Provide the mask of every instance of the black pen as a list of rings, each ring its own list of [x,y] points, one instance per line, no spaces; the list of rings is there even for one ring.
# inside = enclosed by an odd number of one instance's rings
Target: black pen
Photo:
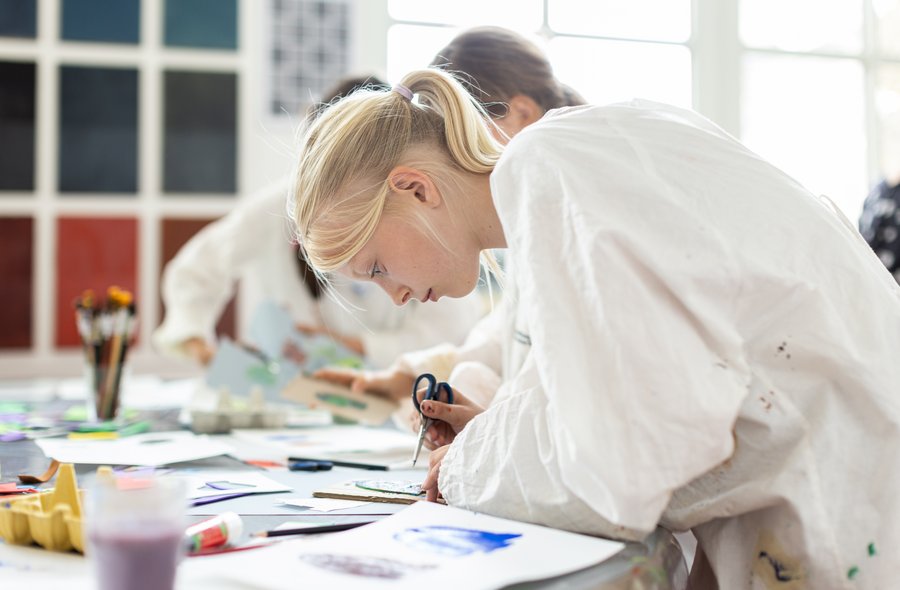
[[[358,522],[328,525],[286,529],[258,532],[253,534],[254,537],[272,537],[293,535],[300,534],[312,534],[343,531],[363,526],[377,521],[363,521]]]
[[[371,470],[377,470],[386,471],[390,468],[386,465],[370,464],[328,459],[327,460],[295,457],[289,457],[287,462],[310,462],[329,463],[334,466],[357,468]]]

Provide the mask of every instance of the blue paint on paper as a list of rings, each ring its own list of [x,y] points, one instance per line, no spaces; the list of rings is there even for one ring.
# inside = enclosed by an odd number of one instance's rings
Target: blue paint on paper
[[[441,555],[455,557],[463,557],[477,552],[490,553],[510,546],[512,540],[522,536],[521,534],[503,533],[494,533],[486,531],[447,526],[426,526],[407,529],[394,535],[394,539],[412,548]]]

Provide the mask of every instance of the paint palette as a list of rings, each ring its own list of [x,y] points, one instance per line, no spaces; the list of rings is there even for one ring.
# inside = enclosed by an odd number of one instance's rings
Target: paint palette
[[[84,542],[82,512],[83,491],[78,490],[73,463],[64,463],[59,466],[55,488],[47,491],[5,500],[0,503],[0,536],[9,544],[28,545],[34,543],[52,551],[68,551],[74,549],[80,552],[84,552]]]
[[[366,393],[360,394],[354,393],[347,387],[321,380],[299,375],[286,384],[280,395],[287,400],[304,404],[311,409],[329,410],[334,416],[348,421],[371,425],[381,425],[388,421],[391,415],[398,407],[396,403],[378,396]]]

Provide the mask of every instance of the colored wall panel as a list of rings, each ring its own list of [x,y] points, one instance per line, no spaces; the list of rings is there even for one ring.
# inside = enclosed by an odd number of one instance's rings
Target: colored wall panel
[[[237,79],[235,74],[184,72],[167,71],[164,80],[164,191],[198,193],[234,193],[236,189],[237,147],[236,118],[237,98],[236,93]]]
[[[19,37],[27,37],[34,38],[36,35],[36,20],[37,13],[36,0],[0,0],[0,36]]]
[[[130,69],[98,68],[65,66],[60,70],[60,127],[59,190],[63,192],[102,192],[135,193],[137,187],[138,71]]]
[[[139,314],[143,303],[137,290],[137,220],[133,218],[88,218],[62,217],[57,220],[56,273],[56,346],[61,347],[80,345],[80,339],[75,329],[73,301],[86,289],[92,289],[95,293],[104,297],[108,286],[116,285],[134,293]]]
[[[184,219],[166,218],[161,221],[161,238],[160,269],[164,269],[166,264],[174,257],[185,243],[213,219]],[[224,309],[216,327],[216,334],[221,335],[227,335],[236,340],[236,297],[233,297]],[[164,319],[165,307],[160,297],[159,306],[159,317]],[[163,283],[160,276],[160,288]]]
[[[223,49],[236,49],[238,41],[237,26],[237,0],[165,0],[164,44],[170,46]]]
[[[35,115],[36,67],[34,63],[0,62],[0,139],[0,190],[30,191],[34,189]]]
[[[64,40],[123,43],[135,44],[139,42],[140,20],[140,0],[63,0],[61,33]]]
[[[33,226],[32,217],[25,218],[0,218],[0,296],[0,349],[17,348],[30,348],[32,341],[31,337],[33,256],[32,242]]]

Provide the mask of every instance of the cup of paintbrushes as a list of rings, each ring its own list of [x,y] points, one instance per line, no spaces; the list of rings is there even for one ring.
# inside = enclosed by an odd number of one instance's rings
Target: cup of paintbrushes
[[[101,302],[94,298],[93,292],[87,290],[75,302],[77,328],[83,344],[85,364],[85,376],[88,390],[87,401],[87,413],[90,421],[106,421],[115,419],[120,406],[120,390],[129,346],[132,340],[136,322],[136,309],[132,294],[117,287],[109,287],[106,300]]]

